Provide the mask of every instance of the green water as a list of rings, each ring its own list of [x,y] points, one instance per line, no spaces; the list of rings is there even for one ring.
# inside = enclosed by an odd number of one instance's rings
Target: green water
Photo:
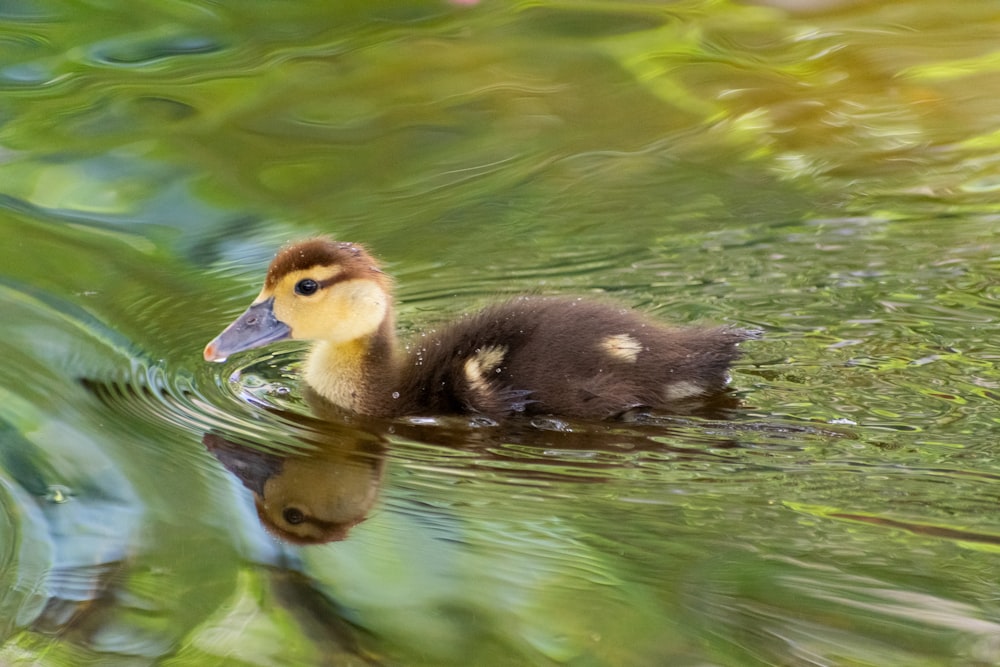
[[[1000,663],[1000,372],[1000,214],[1000,14],[989,2],[740,3],[372,3],[37,1],[0,2],[0,576],[0,665],[988,665]],[[410,334],[507,293],[602,294],[668,321],[728,323],[764,329],[732,374],[741,407],[727,415],[651,416],[631,423],[585,424],[549,419],[497,426],[480,420],[418,418],[380,424],[315,420],[301,397],[299,345],[278,346],[208,366],[201,348],[254,298],[270,257],[282,242],[320,232],[368,245],[398,282],[400,327]],[[332,494],[358,523],[328,545],[296,546],[272,538],[254,510],[253,491],[266,479],[292,493]]]

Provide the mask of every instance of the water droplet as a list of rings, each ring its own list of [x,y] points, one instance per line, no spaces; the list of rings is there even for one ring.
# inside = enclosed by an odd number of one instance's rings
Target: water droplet
[[[60,485],[50,485],[45,496],[45,500],[52,503],[60,504],[65,503],[70,501],[72,497],[72,492],[68,487]]]
[[[391,393],[393,399],[397,399],[400,397],[400,393],[397,391],[395,391]]]

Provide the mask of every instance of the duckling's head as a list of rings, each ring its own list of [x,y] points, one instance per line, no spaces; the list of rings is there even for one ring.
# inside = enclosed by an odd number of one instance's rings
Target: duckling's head
[[[390,315],[391,282],[368,252],[358,244],[335,242],[327,238],[314,238],[284,247],[270,264],[262,291],[247,310],[205,347],[204,358],[208,361],[223,361],[232,354],[286,339],[320,340],[339,345],[370,336],[380,329]]]
[[[307,453],[294,454],[270,452],[229,440],[219,433],[205,433],[203,442],[210,452],[253,493],[257,513],[263,527],[278,538],[297,544],[315,544],[345,539],[352,527],[365,520],[377,500],[385,468],[384,441],[365,433],[335,426],[329,432],[317,431],[313,435],[330,436],[308,443],[317,446]]]
[[[368,455],[349,458],[335,457],[331,459],[322,457],[302,459],[290,458],[284,460],[280,472],[262,481],[260,494],[255,492],[255,506],[262,525],[275,536],[295,544],[317,544],[346,539],[350,529],[365,519],[375,503],[380,488],[383,457]]]

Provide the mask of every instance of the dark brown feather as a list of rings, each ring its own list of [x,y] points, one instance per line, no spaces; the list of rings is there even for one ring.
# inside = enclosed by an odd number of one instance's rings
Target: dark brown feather
[[[593,301],[559,298],[521,297],[465,317],[445,329],[424,335],[413,348],[396,391],[393,414],[428,414],[477,412],[499,417],[513,413],[548,414],[601,419],[615,416],[634,408],[669,408],[672,403],[664,392],[669,383],[680,382],[702,389],[705,395],[721,391],[726,384],[728,367],[740,355],[736,344],[757,334],[737,328],[669,328],[630,310]],[[503,348],[502,362],[483,376],[483,382],[470,383],[466,365],[480,351]],[[642,345],[632,361],[609,353],[603,343],[613,336],[626,336]]]

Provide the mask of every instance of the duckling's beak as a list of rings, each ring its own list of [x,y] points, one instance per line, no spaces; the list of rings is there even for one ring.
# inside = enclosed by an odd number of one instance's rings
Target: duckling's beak
[[[222,332],[205,347],[203,354],[205,361],[223,362],[232,354],[248,350],[289,338],[291,333],[290,327],[276,318],[273,311],[274,297],[252,305]]]

